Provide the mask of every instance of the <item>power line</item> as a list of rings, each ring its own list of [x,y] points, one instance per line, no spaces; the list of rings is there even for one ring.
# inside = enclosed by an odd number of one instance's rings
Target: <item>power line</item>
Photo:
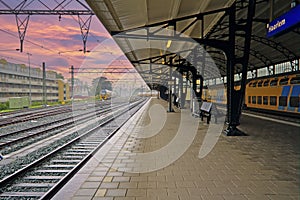
[[[57,54],[61,56],[59,52],[59,51],[54,50],[46,47],[45,46],[29,40],[27,39],[25,39],[25,41],[31,44],[40,48],[54,53],[55,54]],[[7,30],[0,28],[0,32],[1,31],[14,37],[18,38],[18,36],[17,36],[13,33],[12,33],[8,30]],[[66,58],[75,62],[77,61],[72,58],[68,56],[63,56]]]
[[[89,33],[89,34],[89,35],[93,37],[96,41],[98,43],[102,43],[95,37],[97,36],[93,36],[95,35],[90,32]],[[79,23],[79,20],[77,19],[72,15],[71,16],[75,22]],[[65,6],[61,5],[59,6],[63,9],[65,9]],[[105,48],[108,52],[113,53],[106,48],[108,47],[104,47],[104,50]],[[60,3],[56,0],[54,1],[59,4]]]
[[[18,59],[8,56],[2,55],[0,53],[1,57],[12,60],[17,61],[22,63],[26,63],[27,61],[22,60]],[[36,68],[37,66],[40,67],[40,64],[35,63],[31,62],[30,64],[33,64]]]

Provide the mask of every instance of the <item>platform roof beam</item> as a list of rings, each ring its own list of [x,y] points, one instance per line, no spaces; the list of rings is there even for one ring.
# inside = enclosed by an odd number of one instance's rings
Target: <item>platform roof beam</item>
[[[86,48],[86,44],[89,31],[90,27],[91,20],[94,13],[89,7],[84,4],[79,0],[67,0],[57,1],[52,5],[53,2],[38,0],[30,0],[32,1],[24,0],[20,1],[17,5],[13,6],[12,2],[8,0],[0,0],[0,15],[15,15],[16,19],[20,43],[20,49],[19,47],[20,52],[23,52],[24,45],[23,45],[26,33],[28,26],[30,16],[35,15],[58,15],[61,21],[61,16],[66,15],[78,16],[78,21],[82,37],[83,43],[83,52],[85,53],[87,52]],[[68,9],[69,5],[74,2],[81,8],[79,9]],[[87,18],[83,18],[82,16],[87,16]],[[35,9],[38,5],[39,9]],[[35,6],[32,5],[35,4]]]

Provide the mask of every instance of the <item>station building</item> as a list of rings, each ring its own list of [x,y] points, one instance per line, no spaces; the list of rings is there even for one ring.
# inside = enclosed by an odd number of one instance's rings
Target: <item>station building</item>
[[[16,64],[8,62],[2,58],[0,61],[0,102],[7,102],[10,97],[22,97],[30,95],[30,84],[31,86],[31,98],[32,102],[43,101],[43,71],[39,68],[30,68],[30,74],[29,71],[29,67],[23,64]],[[46,89],[46,101],[49,102],[64,101],[70,98],[69,92],[69,88],[68,83],[66,83],[62,80],[57,80],[57,73],[53,71],[46,71],[46,77],[45,81]]]

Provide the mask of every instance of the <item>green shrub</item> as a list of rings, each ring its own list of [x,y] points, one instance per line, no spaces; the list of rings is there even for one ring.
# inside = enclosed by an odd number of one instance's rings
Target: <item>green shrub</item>
[[[0,103],[0,110],[5,110],[9,109],[9,102],[8,101],[4,103]]]

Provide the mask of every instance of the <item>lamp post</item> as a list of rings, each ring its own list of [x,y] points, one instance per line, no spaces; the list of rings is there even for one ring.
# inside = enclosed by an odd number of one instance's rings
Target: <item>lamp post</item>
[[[29,105],[30,107],[32,103],[31,90],[31,73],[30,60],[30,56],[32,56],[32,54],[28,53],[26,53],[28,57],[28,61],[29,73]]]

